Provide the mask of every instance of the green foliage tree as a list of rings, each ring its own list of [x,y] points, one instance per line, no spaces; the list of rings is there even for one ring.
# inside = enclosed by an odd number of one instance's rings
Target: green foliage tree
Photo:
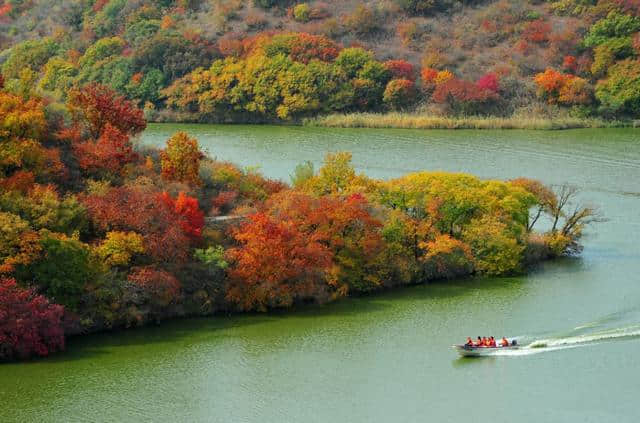
[[[640,116],[640,62],[632,59],[626,59],[615,64],[609,69],[607,78],[598,82],[595,93],[596,97],[600,102],[605,113],[625,113],[635,117]]]
[[[20,266],[15,272],[19,280],[35,284],[44,295],[72,310],[78,310],[85,287],[92,279],[94,271],[90,262],[90,251],[87,245],[74,238],[63,237],[45,233],[40,242],[42,249],[41,257],[29,264]]]

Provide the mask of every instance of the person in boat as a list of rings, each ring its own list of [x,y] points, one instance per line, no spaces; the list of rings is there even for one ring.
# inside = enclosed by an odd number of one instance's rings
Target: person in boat
[[[482,340],[480,336],[478,336],[477,339],[476,343],[473,345],[476,347],[480,347],[484,344],[482,344]]]
[[[504,337],[503,337],[500,344],[502,348],[503,347],[508,347],[510,344],[508,340]]]
[[[495,348],[497,346],[496,343],[495,339],[492,335],[489,340],[489,347],[491,347]]]
[[[488,347],[489,345],[488,339],[486,337],[482,337],[481,342],[481,346],[484,347]]]
[[[471,337],[468,337],[466,342],[465,345],[465,346],[469,347],[473,347],[474,345],[474,343]]]

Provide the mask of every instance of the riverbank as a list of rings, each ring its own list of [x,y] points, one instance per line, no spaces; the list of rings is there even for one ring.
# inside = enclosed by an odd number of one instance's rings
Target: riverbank
[[[303,121],[303,125],[308,126],[351,128],[406,129],[512,129],[539,130],[557,130],[589,128],[640,127],[640,122],[628,121],[608,121],[597,118],[585,118],[563,117],[553,118],[531,117],[493,117],[489,116],[447,117],[408,113],[353,113],[351,114],[334,114],[321,117],[310,118]]]

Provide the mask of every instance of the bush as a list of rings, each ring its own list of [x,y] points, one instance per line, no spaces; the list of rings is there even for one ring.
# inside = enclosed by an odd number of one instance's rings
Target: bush
[[[293,16],[296,21],[305,23],[309,21],[311,16],[311,10],[310,6],[306,3],[302,3],[295,6],[293,10]]]
[[[383,97],[383,101],[393,110],[400,110],[408,108],[413,102],[414,104],[416,92],[414,83],[407,79],[394,79],[387,84]]]
[[[0,282],[0,360],[25,359],[35,355],[42,356],[64,349],[64,341],[63,318],[64,310],[62,306],[50,303],[44,296],[36,294],[34,289],[27,289],[19,287],[14,279],[2,278]]]

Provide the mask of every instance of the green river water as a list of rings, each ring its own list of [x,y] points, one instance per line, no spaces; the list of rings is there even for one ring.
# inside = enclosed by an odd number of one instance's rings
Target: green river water
[[[549,183],[569,182],[581,187],[583,201],[598,204],[608,220],[587,231],[583,257],[546,263],[523,277],[459,281],[415,287],[288,312],[172,321],[157,327],[71,339],[66,353],[35,362],[0,365],[0,422],[480,422],[640,422],[640,196],[640,131],[630,129],[565,131],[561,132],[360,130],[260,126],[150,125],[141,142],[159,146],[176,130],[188,130],[211,155],[247,166],[258,166],[265,175],[287,180],[296,164],[308,159],[319,165],[326,151],[352,151],[356,168],[371,176],[386,178],[424,169],[462,171],[490,178],[534,177]],[[514,353],[478,359],[460,359],[449,346],[475,335],[516,336],[526,348]]]

